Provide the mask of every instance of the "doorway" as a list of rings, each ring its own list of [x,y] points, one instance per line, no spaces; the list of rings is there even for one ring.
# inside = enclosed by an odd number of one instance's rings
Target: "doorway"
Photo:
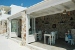
[[[12,20],[11,21],[11,37],[17,37],[21,38],[21,20],[19,19],[14,19]]]
[[[28,38],[28,43],[36,42],[35,41],[35,26],[34,28],[35,24],[35,18],[31,18],[30,21],[30,26]]]

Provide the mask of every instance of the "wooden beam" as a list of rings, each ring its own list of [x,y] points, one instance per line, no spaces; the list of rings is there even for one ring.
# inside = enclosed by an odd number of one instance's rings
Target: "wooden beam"
[[[61,9],[55,7],[51,7],[59,11],[61,11]]]
[[[60,5],[67,9],[71,9],[67,6],[62,4]]]

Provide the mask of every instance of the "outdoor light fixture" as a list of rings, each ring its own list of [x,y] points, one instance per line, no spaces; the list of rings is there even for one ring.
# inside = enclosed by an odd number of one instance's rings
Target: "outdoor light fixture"
[[[65,9],[63,12],[63,14],[67,14]]]
[[[70,11],[66,14],[71,15]]]
[[[71,15],[70,11],[67,12],[65,9],[62,14],[66,15],[64,14]]]

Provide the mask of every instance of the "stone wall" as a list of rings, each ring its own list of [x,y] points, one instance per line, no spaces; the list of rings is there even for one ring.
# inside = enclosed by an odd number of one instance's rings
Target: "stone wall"
[[[0,21],[0,34],[6,33],[7,31],[7,21]]]
[[[49,34],[51,31],[58,31],[59,36],[63,38],[64,38],[65,34],[65,32],[66,32],[71,29],[75,29],[75,11],[72,11],[68,14],[63,14],[59,13],[57,14],[44,16],[42,17],[36,18],[36,30],[39,29],[37,30],[42,30],[44,32],[46,29]],[[59,22],[63,21],[64,23],[63,24]],[[67,13],[68,13],[68,12],[67,11]],[[56,26],[55,27],[55,25],[56,25]]]
[[[22,45],[25,45],[26,43],[26,16],[25,12],[20,13],[22,14],[21,23],[22,21],[22,25],[21,28],[22,26],[21,30],[22,40]]]
[[[3,33],[2,28],[2,21],[0,21],[0,34],[2,34]]]

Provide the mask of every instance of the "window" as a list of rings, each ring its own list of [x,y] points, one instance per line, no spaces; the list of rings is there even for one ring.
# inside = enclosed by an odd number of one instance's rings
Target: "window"
[[[8,11],[8,14],[11,14],[11,11]]]

